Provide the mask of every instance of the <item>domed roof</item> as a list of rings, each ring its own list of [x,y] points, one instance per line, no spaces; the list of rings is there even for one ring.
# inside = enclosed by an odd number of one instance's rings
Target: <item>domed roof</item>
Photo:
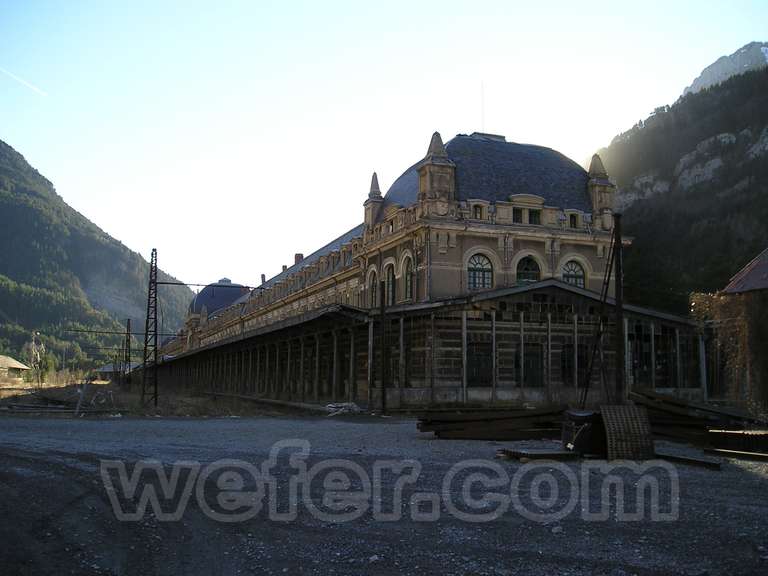
[[[193,314],[200,314],[204,306],[209,315],[232,304],[239,298],[245,294],[249,294],[249,289],[239,284],[233,284],[229,278],[223,278],[216,283],[206,286],[196,295],[190,304],[189,308],[189,312]]]
[[[589,175],[581,166],[557,151],[541,146],[508,142],[502,136],[474,133],[470,135],[457,135],[445,145],[448,159],[455,164],[455,179],[457,200],[480,199],[492,202],[508,201],[511,194],[531,194],[543,197],[546,205],[569,209],[575,209],[590,213],[592,209],[587,187]],[[396,180],[385,195],[386,203],[408,206],[416,202],[419,186],[417,166],[420,162],[411,167]]]

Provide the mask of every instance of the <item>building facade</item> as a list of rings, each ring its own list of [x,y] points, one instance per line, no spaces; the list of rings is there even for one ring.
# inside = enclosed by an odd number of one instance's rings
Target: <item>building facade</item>
[[[486,134],[458,135],[444,145],[439,134],[434,133],[425,157],[406,170],[382,196],[375,172],[365,201],[363,222],[305,258],[297,253],[294,265],[218,309],[191,310],[190,319],[177,338],[163,347],[161,374],[176,385],[215,392],[319,402],[341,400],[380,404],[384,387],[391,406],[504,401],[568,401],[576,395],[599,346],[601,365],[607,368],[612,360],[607,314],[598,296],[605,281],[613,293],[612,271],[606,271],[612,232],[615,188],[596,154],[588,171],[552,149],[508,142],[501,136]],[[624,330],[629,375],[651,386],[657,379],[676,387],[696,388],[697,345],[680,347],[694,337],[691,322],[646,310],[632,309]],[[610,389],[609,370],[592,370],[594,398]],[[601,322],[606,334],[597,339]]]

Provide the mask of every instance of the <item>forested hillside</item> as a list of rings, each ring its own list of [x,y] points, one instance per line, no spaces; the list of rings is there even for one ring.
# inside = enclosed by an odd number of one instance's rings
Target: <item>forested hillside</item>
[[[615,138],[611,145],[599,152],[610,175],[615,178],[619,187],[619,208],[623,211],[626,233],[634,237],[634,243],[627,251],[625,276],[628,298],[633,302],[684,312],[688,309],[688,293],[695,291],[714,291],[724,286],[732,275],[768,245],[768,69],[763,69],[734,77],[723,83],[682,98],[672,106],[659,107],[652,116]]]
[[[0,140],[0,352],[19,357],[33,330],[40,331],[47,348],[60,361],[67,352],[68,358],[91,359],[96,362],[106,358],[105,352],[95,347],[117,344],[119,337],[66,332],[72,328],[111,330],[124,330],[125,319],[130,317],[137,331],[143,331],[149,265],[144,259],[107,234],[69,206],[56,193],[51,183],[30,166],[21,155]],[[168,286],[160,292],[160,305],[166,330],[174,330],[180,326],[192,294],[186,287]],[[172,279],[161,272],[162,279]]]

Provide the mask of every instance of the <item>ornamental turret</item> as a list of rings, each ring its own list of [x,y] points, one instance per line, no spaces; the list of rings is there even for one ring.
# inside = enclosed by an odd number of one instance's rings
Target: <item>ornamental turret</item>
[[[373,227],[378,217],[383,201],[376,172],[373,172],[369,193],[364,205],[365,215],[364,220],[366,227]]]
[[[608,230],[612,229],[613,223],[613,216],[616,187],[610,180],[600,157],[598,154],[594,154],[591,161],[589,169],[589,174],[588,189],[592,206],[594,223],[596,227],[604,230]]]
[[[422,216],[443,216],[456,215],[455,165],[449,158],[439,133],[435,132],[432,136],[427,154],[423,160],[416,166],[419,176],[419,189],[418,198],[422,211]]]

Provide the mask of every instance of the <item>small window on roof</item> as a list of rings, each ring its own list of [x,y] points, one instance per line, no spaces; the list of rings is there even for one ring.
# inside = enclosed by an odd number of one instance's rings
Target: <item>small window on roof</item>
[[[569,217],[569,227],[572,228],[578,228],[578,218],[577,214],[570,214]]]
[[[541,210],[535,210],[529,209],[528,216],[529,224],[536,225],[541,225]]]
[[[476,219],[482,219],[483,215],[482,206],[480,205],[474,205],[473,210],[473,218]]]
[[[522,223],[523,219],[523,212],[522,208],[513,208],[513,223]]]

